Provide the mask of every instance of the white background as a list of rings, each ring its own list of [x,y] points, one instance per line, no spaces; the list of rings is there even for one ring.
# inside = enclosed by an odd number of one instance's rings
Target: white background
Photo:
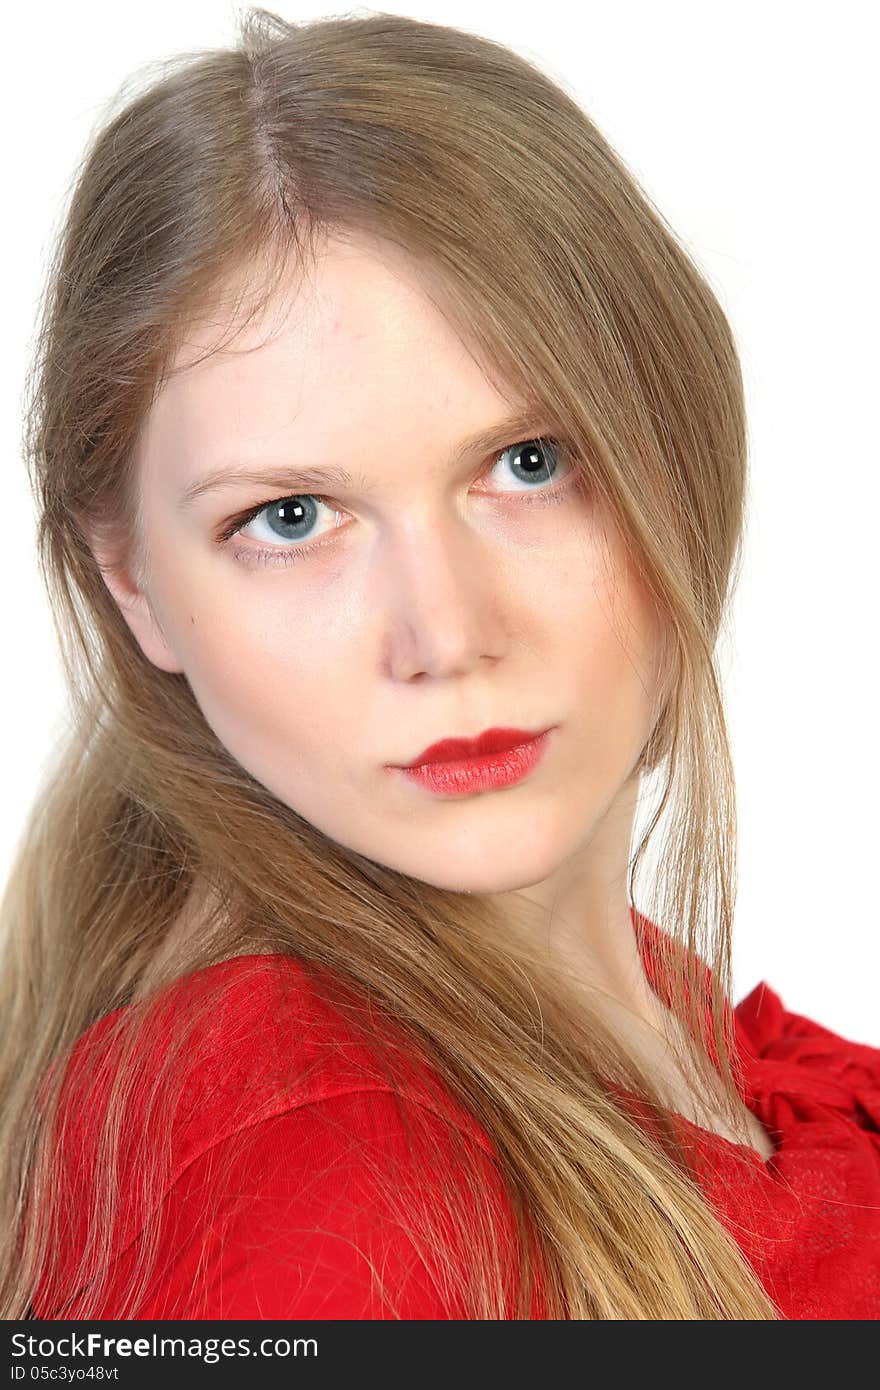
[[[868,34],[874,6],[856,1],[829,6],[789,3],[569,3],[421,3],[375,7],[485,33],[536,61],[583,105],[684,241],[719,296],[734,329],[743,361],[750,421],[751,491],[745,569],[721,655],[737,775],[741,841],[734,956],[735,999],[765,978],[789,1006],[856,1040],[879,1044],[880,917],[874,895],[877,830],[876,562],[878,509],[878,351],[876,52]],[[143,8],[104,0],[13,7],[4,23],[3,129],[7,132],[7,204],[1,232],[8,271],[2,338],[2,446],[5,531],[0,556],[6,659],[0,697],[3,776],[0,804],[0,874],[3,878],[65,701],[50,620],[35,561],[33,512],[20,451],[21,393],[47,251],[73,169],[104,106],[135,68],[180,51],[230,43],[238,6],[215,0],[155,0]],[[279,0],[273,9],[287,19],[311,19],[333,11]]]

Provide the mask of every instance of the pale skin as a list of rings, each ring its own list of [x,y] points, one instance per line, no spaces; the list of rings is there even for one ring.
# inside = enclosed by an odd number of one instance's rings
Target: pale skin
[[[333,839],[384,865],[447,890],[493,895],[502,906],[521,894],[553,911],[546,941],[576,978],[604,990],[632,1039],[678,1090],[679,1107],[687,1114],[688,1092],[668,1069],[669,1014],[648,984],[631,925],[626,879],[638,785],[632,770],[656,719],[661,635],[657,619],[617,539],[582,488],[572,485],[564,451],[547,457],[552,479],[528,483],[515,469],[516,445],[548,434],[540,417],[481,454],[457,455],[463,440],[516,414],[524,403],[499,395],[421,286],[416,266],[396,247],[361,237],[328,241],[308,288],[291,281],[276,305],[226,350],[172,377],[151,407],[139,447],[139,480],[146,573],[96,546],[106,581],[146,658],[164,671],[184,672],[208,724],[237,760],[272,793]],[[408,762],[434,740],[500,726],[538,729],[556,725],[546,756],[528,778],[512,787],[448,801],[389,773],[386,764]],[[222,524],[258,505],[296,497],[313,504],[296,537],[278,529],[278,513],[265,509],[225,544],[216,539]],[[184,489],[226,465],[251,468],[251,481],[230,480],[183,505]],[[354,485],[302,486],[291,469],[349,469]],[[524,501],[555,485],[561,490],[554,506]],[[217,336],[191,333],[192,356]],[[753,1142],[767,1155],[770,1144],[753,1121]]]

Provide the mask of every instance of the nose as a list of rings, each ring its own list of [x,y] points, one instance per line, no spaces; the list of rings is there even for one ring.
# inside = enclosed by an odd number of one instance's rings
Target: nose
[[[502,596],[498,579],[498,568],[485,542],[454,520],[412,522],[387,553],[387,641],[389,675],[396,680],[411,680],[422,675],[437,678],[465,675],[483,660],[497,660],[503,649]]]

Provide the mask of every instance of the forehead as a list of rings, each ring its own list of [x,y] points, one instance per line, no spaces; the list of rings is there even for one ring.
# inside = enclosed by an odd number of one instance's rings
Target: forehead
[[[457,438],[464,428],[485,426],[511,403],[492,386],[430,294],[430,285],[406,254],[393,245],[362,238],[326,241],[307,277],[286,273],[262,312],[217,351],[211,350],[229,328],[221,307],[239,292],[247,305],[247,279],[228,284],[214,315],[188,332],[146,422],[142,445],[150,462],[163,461],[178,474],[235,452],[274,457],[304,441],[311,451],[335,453],[340,443],[381,428],[383,441],[397,440],[404,449],[416,442],[409,433],[446,427]]]

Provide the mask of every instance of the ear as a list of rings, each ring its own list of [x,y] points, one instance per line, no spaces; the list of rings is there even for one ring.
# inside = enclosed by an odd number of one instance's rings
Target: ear
[[[139,567],[106,546],[96,542],[91,545],[92,552],[107,587],[144,654],[151,663],[162,670],[174,673],[182,672],[183,668],[161,628],[148,592],[147,582]]]

